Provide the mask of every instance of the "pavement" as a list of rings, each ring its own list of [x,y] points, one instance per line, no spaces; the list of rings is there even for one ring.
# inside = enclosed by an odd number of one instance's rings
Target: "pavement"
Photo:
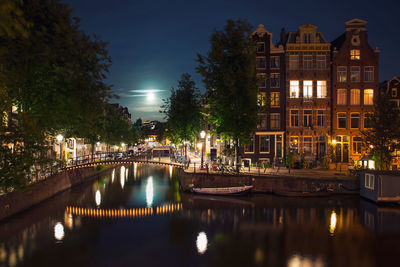
[[[288,168],[284,167],[266,168],[251,167],[249,168],[247,167],[242,169],[240,172],[241,175],[268,176],[276,176],[300,178],[321,179],[332,179],[337,178],[341,179],[345,178],[350,179],[360,179],[356,176],[352,176],[346,171],[333,170],[329,170],[321,168],[307,169],[290,169],[290,174]],[[198,161],[198,158],[192,159],[189,168],[185,169],[185,172],[192,173],[207,173],[207,170],[205,169],[200,170],[200,161]],[[167,163],[171,163],[170,158],[154,158],[153,161]],[[208,173],[214,173],[212,174],[223,173],[220,171],[214,171],[209,168]],[[236,172],[227,172],[229,173],[236,174]]]

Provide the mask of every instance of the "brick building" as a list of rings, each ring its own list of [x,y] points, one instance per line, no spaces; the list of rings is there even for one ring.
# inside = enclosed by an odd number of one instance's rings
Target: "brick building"
[[[368,116],[373,112],[373,98],[378,92],[378,83],[379,51],[376,49],[372,49],[368,42],[368,36],[366,30],[366,26],[367,22],[359,19],[353,19],[345,23],[345,32],[332,42],[332,97],[332,123],[333,127],[332,140],[332,144],[334,148],[337,162],[350,163],[352,158],[354,160],[359,160],[366,152],[362,145],[362,135],[360,131],[370,129]]]
[[[250,144],[244,146],[242,156],[242,161],[255,162],[266,162],[271,163],[276,160],[282,159],[284,155],[285,121],[285,69],[284,50],[282,45],[274,46],[272,38],[273,35],[264,28],[261,23],[252,35],[257,44],[256,58],[257,60],[256,66],[257,76],[262,80],[259,90],[259,105],[261,105],[261,112],[259,115],[259,121],[256,132]],[[266,105],[266,99],[270,99],[270,106]]]
[[[321,32],[317,31],[317,26],[310,24],[306,24],[299,27],[297,32],[289,32],[286,36],[286,40],[282,40],[285,46],[286,60],[286,151],[304,155],[306,159],[311,160],[319,159],[328,153],[328,141],[331,129],[331,112],[330,108],[331,102],[330,44],[326,40]]]

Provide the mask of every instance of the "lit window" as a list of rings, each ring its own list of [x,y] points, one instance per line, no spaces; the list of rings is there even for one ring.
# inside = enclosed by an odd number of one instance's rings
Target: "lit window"
[[[271,80],[270,78],[271,84],[271,88],[279,88],[280,86],[280,77],[279,73],[271,73]]]
[[[249,141],[249,143],[244,145],[244,152],[247,153],[253,153],[254,151],[254,137],[251,137]]]
[[[271,107],[279,107],[280,105],[280,93],[278,92],[271,92],[270,97],[271,95]]]
[[[327,96],[327,92],[326,81],[317,81],[317,98],[326,98]]]
[[[289,138],[289,150],[290,152],[294,152],[298,153],[299,142],[299,138],[297,137],[293,137],[293,136]]]
[[[360,105],[360,90],[358,89],[351,89],[351,99],[350,104],[353,105]]]
[[[311,127],[312,125],[312,110],[303,110],[303,122],[305,127]]]
[[[263,42],[258,42],[257,45],[257,51],[258,53],[262,53],[265,52],[265,43]]]
[[[261,106],[265,106],[266,104],[266,94],[264,92],[260,92],[258,95],[258,105]]]
[[[298,127],[299,125],[299,111],[297,110],[290,110],[290,126],[293,127]]]
[[[346,113],[339,113],[337,114],[338,120],[338,128],[342,128],[343,129],[347,128],[347,120]]]
[[[360,82],[360,67],[356,66],[352,66],[350,69],[350,81],[353,82]]]
[[[347,68],[345,67],[338,67],[337,70],[337,78],[338,82],[346,82],[347,80]]]
[[[311,55],[307,55],[303,56],[303,65],[304,69],[312,69],[313,67],[313,56]]]
[[[280,127],[280,114],[278,113],[272,113],[271,116],[271,121],[270,119],[271,125],[271,129],[279,129]]]
[[[337,92],[337,105],[345,105],[347,104],[346,97],[347,99],[346,93],[346,89],[338,89]]]
[[[326,127],[327,125],[327,117],[326,110],[317,110],[317,126],[320,127]]]
[[[313,87],[312,89],[313,82],[308,80],[304,80],[306,81],[303,81],[303,97],[306,98],[312,98],[312,91]]]
[[[354,49],[350,51],[351,60],[360,60],[360,50],[356,49]]]
[[[270,149],[270,136],[268,135],[261,135],[260,138],[260,152],[263,153],[269,153]]]
[[[356,129],[360,128],[360,114],[358,113],[352,113],[351,116],[351,121],[350,125],[352,129]]]
[[[289,55],[289,69],[292,70],[297,70],[299,67],[299,56],[295,56],[291,55],[290,57]]]
[[[279,56],[271,56],[270,61],[270,68],[273,69],[278,69],[280,66],[280,60]]]
[[[317,55],[317,68],[320,69],[326,69],[326,56],[324,55]]]
[[[362,138],[360,137],[353,137],[353,154],[361,154],[362,152]]]
[[[373,105],[373,89],[367,89],[365,90],[364,91],[364,105]]]
[[[312,152],[312,137],[304,137],[303,140],[303,152],[307,154],[311,154]]]
[[[260,84],[260,88],[265,88],[266,86],[266,82],[265,75],[266,77],[265,73],[257,73],[257,77],[259,80]]]
[[[364,70],[364,81],[367,82],[373,82],[374,80],[374,67],[365,67]]]
[[[290,83],[290,98],[298,98],[299,96],[299,81],[297,80],[291,80]]]
[[[392,88],[392,97],[397,97],[397,88]]]
[[[264,57],[257,57],[256,60],[256,68],[259,69],[265,69],[266,67],[266,58]]]
[[[371,113],[365,113],[364,116],[364,128],[372,128],[372,120],[373,114]]]

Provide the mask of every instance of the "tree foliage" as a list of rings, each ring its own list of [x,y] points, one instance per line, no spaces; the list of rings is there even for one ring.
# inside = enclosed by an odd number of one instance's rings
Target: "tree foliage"
[[[163,110],[159,111],[165,114],[165,118],[167,122],[166,128],[168,129],[167,134],[168,138],[175,144],[181,144],[186,141],[191,142],[197,137],[200,131],[202,118],[201,111],[201,100],[199,91],[189,73],[183,73],[178,83],[177,89],[171,88],[171,94],[168,99],[164,100],[165,104],[161,108]]]
[[[0,113],[5,122],[13,106],[17,108],[16,123],[2,125],[0,139],[2,146],[2,170],[10,170],[1,174],[0,186],[6,186],[14,181],[17,186],[32,164],[43,164],[40,160],[49,141],[49,137],[61,132],[67,137],[72,136],[84,137],[92,141],[97,140],[103,126],[103,113],[107,100],[111,97],[110,86],[105,83],[106,75],[111,64],[111,60],[106,49],[107,44],[98,38],[88,36],[79,29],[79,19],[72,17],[72,11],[68,5],[62,4],[57,0],[35,0],[13,1],[5,0],[0,3],[0,14],[9,14],[0,18],[0,94],[3,100],[0,106]]]
[[[400,148],[400,114],[399,110],[396,106],[395,102],[391,101],[389,97],[385,94],[381,93],[374,98],[374,112],[370,118],[371,126],[372,129],[363,131],[365,147],[370,150],[371,154],[377,158],[377,164],[380,169],[387,169],[390,165],[392,159],[392,155],[395,150]]]
[[[245,143],[254,132],[257,125],[258,102],[257,98],[258,92],[258,81],[256,75],[256,67],[255,44],[251,37],[252,26],[247,21],[241,20],[234,21],[229,19],[223,31],[214,30],[210,41],[212,46],[206,56],[198,55],[198,61],[199,65],[197,70],[203,77],[203,81],[206,87],[206,96],[208,104],[209,121],[214,124],[216,132],[226,138],[235,140],[235,148],[236,152],[239,145],[239,140]]]

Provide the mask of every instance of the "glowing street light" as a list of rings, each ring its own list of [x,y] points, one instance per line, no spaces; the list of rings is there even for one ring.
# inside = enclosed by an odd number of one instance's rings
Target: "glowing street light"
[[[54,230],[54,236],[57,240],[61,241],[64,237],[64,228],[61,222],[59,222],[55,225]]]
[[[201,168],[203,168],[204,158],[203,160],[204,148],[204,143],[203,145],[204,141],[206,139],[204,139],[206,135],[206,133],[203,129],[200,133],[200,137],[201,137],[203,143],[202,142],[201,155]]]

